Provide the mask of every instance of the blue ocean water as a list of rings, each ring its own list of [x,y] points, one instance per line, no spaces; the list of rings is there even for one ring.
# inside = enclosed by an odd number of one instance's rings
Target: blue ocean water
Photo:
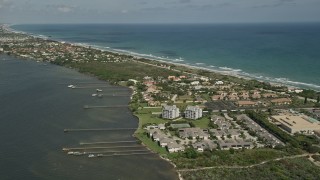
[[[304,24],[181,24],[177,25],[171,24],[108,24],[46,25],[19,25],[11,26],[16,30],[38,35],[46,36],[52,39],[78,43],[82,43],[105,49],[114,50],[163,60],[206,68],[214,70],[227,72],[253,78],[307,88],[320,90],[320,23],[306,23]]]

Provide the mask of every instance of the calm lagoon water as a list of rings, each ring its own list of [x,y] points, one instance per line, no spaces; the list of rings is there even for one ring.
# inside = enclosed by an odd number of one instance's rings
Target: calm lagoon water
[[[91,132],[81,132],[63,133],[64,128],[131,128],[137,127],[138,120],[126,108],[112,109],[93,109],[87,110],[83,109],[83,105],[126,105],[129,101],[129,97],[105,97],[101,99],[92,97],[91,93],[95,93],[95,87],[82,89],[73,89],[67,88],[68,84],[86,83],[105,83],[93,77],[87,76],[70,69],[45,63],[37,63],[33,61],[24,60],[2,55],[0,59],[0,139],[1,143],[0,154],[0,180],[13,179],[33,180],[38,179],[66,179],[70,180],[91,179],[97,180],[102,179],[178,179],[177,175],[172,166],[167,162],[162,160],[156,155],[118,156],[114,157],[92,158],[85,156],[70,156],[62,151],[62,147],[80,147],[79,143],[109,141],[131,141],[136,140],[132,137],[133,131]],[[104,94],[112,94],[118,92],[130,94],[127,88],[120,87],[114,88],[102,88]],[[146,150],[143,146],[130,150]],[[116,144],[119,145],[140,145],[133,143],[129,144]],[[90,84],[92,86],[101,86],[101,84]],[[88,87],[89,84],[81,84]]]

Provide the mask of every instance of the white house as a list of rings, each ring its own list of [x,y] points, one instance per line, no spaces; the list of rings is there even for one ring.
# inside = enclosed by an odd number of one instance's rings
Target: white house
[[[190,83],[191,85],[195,86],[200,84],[200,82],[198,81],[194,81]]]

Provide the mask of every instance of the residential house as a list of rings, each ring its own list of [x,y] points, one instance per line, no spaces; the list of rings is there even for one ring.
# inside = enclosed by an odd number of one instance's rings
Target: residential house
[[[218,127],[218,129],[229,129],[231,127],[231,123],[225,120],[225,118],[216,118],[214,121],[214,125],[215,123]]]
[[[245,100],[249,99],[250,97],[249,93],[245,91],[246,92],[243,92],[239,95],[240,99]]]
[[[146,92],[149,93],[156,93],[160,91],[158,89],[157,91],[157,86],[153,85],[151,85],[147,88]]]
[[[239,101],[235,103],[240,107],[250,107],[258,105],[257,104],[257,102],[251,101],[241,100],[243,101]]]
[[[198,128],[186,128],[182,129],[179,129],[179,134],[180,138],[185,139],[189,138],[194,139],[198,138],[206,140],[209,138],[209,134],[205,133],[202,129]]]
[[[199,152],[203,152],[205,150],[211,150],[209,151],[216,149],[217,147],[217,143],[216,145],[213,141],[209,140],[205,140],[207,141],[194,142],[192,145],[192,147],[198,151]]]
[[[213,101],[218,100],[224,100],[225,98],[228,94],[225,92],[220,92],[220,95],[213,95],[212,98]]]
[[[209,81],[209,78],[204,76],[202,76],[201,75],[200,80],[207,82]]]
[[[170,153],[182,151],[186,150],[185,149],[185,147],[181,144],[179,144],[174,141],[172,142],[167,144],[167,149],[169,152]]]
[[[216,115],[212,115],[211,117],[211,121],[215,122],[217,120],[225,121],[225,118],[221,116]]]
[[[239,138],[241,134],[240,130],[236,129],[210,129],[209,132],[217,138],[220,139],[222,139],[223,136],[226,140],[227,139],[229,135],[230,138],[228,139],[235,139]]]
[[[252,99],[260,99],[261,97],[261,95],[259,91],[254,91],[252,95],[251,94]]]
[[[191,85],[195,86],[200,84],[200,82],[198,81],[194,81],[190,83]]]
[[[274,98],[278,97],[278,95],[274,93],[266,93],[261,95],[265,98]]]
[[[152,80],[148,81],[150,80],[146,81],[145,81],[142,83],[148,87],[156,84],[156,82]]]
[[[277,98],[279,99],[275,99],[271,100],[271,103],[277,105],[286,105],[291,104],[292,100],[289,98]]]
[[[159,144],[161,147],[165,147],[169,144],[175,142],[173,141],[176,141],[171,138],[166,137],[164,138],[163,138],[159,140]]]
[[[215,85],[223,85],[225,83],[222,81],[217,81],[216,80]]]
[[[211,134],[212,135],[219,139],[221,139],[224,135],[225,137],[225,132],[223,130],[219,129],[210,129],[209,131]]]
[[[219,140],[218,143],[222,151],[223,150],[227,150],[231,148],[236,149],[240,149],[244,148],[249,149],[253,148],[253,143],[251,141],[237,140],[229,139],[227,140]]]
[[[238,93],[232,93],[227,96],[228,100],[235,101],[235,100],[239,100],[240,99],[237,94]]]

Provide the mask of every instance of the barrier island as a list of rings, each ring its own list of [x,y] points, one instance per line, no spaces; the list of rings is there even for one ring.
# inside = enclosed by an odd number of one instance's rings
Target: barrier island
[[[98,49],[87,46],[32,36],[21,32],[16,32],[6,25],[0,25],[0,52],[11,56],[59,65],[77,70],[82,73],[88,74],[117,85],[126,86],[133,90],[129,107],[133,114],[139,118],[139,126],[133,135],[152,151],[157,153],[163,158],[173,163],[181,179],[211,179],[215,178],[224,179],[315,179],[319,178],[320,164],[320,121],[320,93],[313,90],[304,89],[250,79],[231,74],[212,71],[208,69],[173,63],[126,54]]]

